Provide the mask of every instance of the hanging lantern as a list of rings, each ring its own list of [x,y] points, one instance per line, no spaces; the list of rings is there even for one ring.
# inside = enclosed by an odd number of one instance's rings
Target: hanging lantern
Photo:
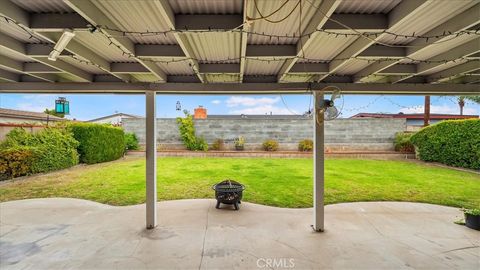
[[[181,111],[181,105],[179,101],[177,101],[176,104],[176,111]]]
[[[67,101],[65,97],[60,97],[56,100],[55,101],[55,112],[60,114],[69,115],[69,101]]]

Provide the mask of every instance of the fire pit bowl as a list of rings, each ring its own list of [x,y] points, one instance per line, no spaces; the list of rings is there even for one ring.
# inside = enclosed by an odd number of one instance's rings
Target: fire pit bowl
[[[219,209],[220,207],[220,203],[234,205],[235,210],[239,210],[239,204],[241,204],[242,195],[245,188],[245,186],[235,181],[227,179],[223,181],[212,186],[212,189],[215,190],[215,196],[217,200],[216,208]]]

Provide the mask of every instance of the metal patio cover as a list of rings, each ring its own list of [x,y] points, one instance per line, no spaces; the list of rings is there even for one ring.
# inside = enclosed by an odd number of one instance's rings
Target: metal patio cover
[[[480,0],[429,1],[409,0],[345,0],[341,1],[325,0],[243,0],[143,0],[0,0],[0,92],[137,92],[152,91],[181,93],[245,93],[272,92],[295,93],[321,89],[330,85],[338,86],[346,93],[421,94],[474,94],[479,92],[480,72]],[[65,29],[73,30],[75,35],[55,62],[47,57]]]

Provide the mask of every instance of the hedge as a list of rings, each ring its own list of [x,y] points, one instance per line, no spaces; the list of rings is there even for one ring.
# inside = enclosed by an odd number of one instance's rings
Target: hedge
[[[21,128],[16,128],[8,133],[5,141],[0,144],[0,179],[6,179],[20,176],[56,170],[67,168],[78,164],[78,154],[76,148],[79,144],[67,130],[54,128],[47,128],[36,133],[29,133]]]
[[[80,143],[77,149],[80,156],[80,161],[83,163],[91,164],[115,160],[123,156],[125,149],[125,144],[124,131],[120,128],[104,124],[82,123],[74,123],[68,125],[69,130],[71,130],[75,139]]]
[[[125,148],[128,150],[137,150],[140,148],[139,145],[138,139],[135,133],[125,133],[124,136],[125,144]]]
[[[394,147],[395,151],[401,152],[404,153],[412,153],[415,151],[414,146],[411,142],[410,139],[413,135],[415,133],[409,132],[399,132],[395,134]]]
[[[480,119],[469,119],[467,120],[458,120],[446,121],[424,128],[410,138],[416,149],[418,156],[421,160],[428,161],[439,162],[447,165],[480,170]]]

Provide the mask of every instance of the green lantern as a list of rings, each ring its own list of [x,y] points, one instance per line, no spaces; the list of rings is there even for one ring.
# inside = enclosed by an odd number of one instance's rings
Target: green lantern
[[[60,114],[69,115],[69,101],[67,101],[65,97],[59,97],[55,102],[55,112]]]

